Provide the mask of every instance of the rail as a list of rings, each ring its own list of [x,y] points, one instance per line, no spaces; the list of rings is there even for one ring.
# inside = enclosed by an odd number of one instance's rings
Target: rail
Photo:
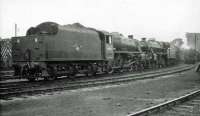
[[[189,100],[195,97],[200,95],[200,90],[196,90],[198,91],[195,91],[186,95],[180,97],[166,102],[164,103],[159,104],[155,106],[153,106],[149,108],[144,109],[140,111],[127,115],[128,116],[147,116],[153,113],[163,110],[176,105]]]

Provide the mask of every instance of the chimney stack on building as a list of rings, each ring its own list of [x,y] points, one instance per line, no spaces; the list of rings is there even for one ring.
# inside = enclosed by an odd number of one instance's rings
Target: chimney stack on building
[[[129,40],[130,39],[133,39],[134,38],[133,35],[128,35]]]

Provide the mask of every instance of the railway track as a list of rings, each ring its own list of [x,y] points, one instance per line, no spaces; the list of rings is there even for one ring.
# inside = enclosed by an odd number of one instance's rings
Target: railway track
[[[14,79],[19,77],[13,76],[14,75],[14,71],[10,70],[8,71],[0,71],[0,76],[1,76],[0,80],[3,81],[1,80]]]
[[[171,74],[188,70],[192,68],[194,66],[181,66],[179,67],[162,70],[137,74],[129,74],[118,76],[110,76],[98,78],[92,78],[76,80],[65,81],[62,79],[54,81],[48,81],[28,82],[3,83],[0,86],[0,93],[1,99],[6,99],[12,97],[29,94],[31,95],[34,94],[49,92],[58,91],[64,90],[81,88],[86,87],[102,85],[114,83],[130,82],[131,81],[145,79],[153,78],[165,75],[167,75]]]
[[[200,89],[188,94],[172,100],[159,104],[155,106],[149,107],[151,108],[144,109],[140,111],[127,115],[130,116],[200,116]]]

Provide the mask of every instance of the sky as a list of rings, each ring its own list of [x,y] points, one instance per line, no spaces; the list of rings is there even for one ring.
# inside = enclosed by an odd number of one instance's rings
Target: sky
[[[18,27],[17,32],[17,36],[24,36],[26,32],[29,27],[34,26],[46,21],[52,21],[62,25],[66,24],[70,24],[78,22],[88,27],[92,27],[97,29],[104,30],[111,32],[119,32],[126,36],[130,34],[134,35],[134,38],[139,39],[143,37],[150,38],[154,38],[161,41],[170,41],[176,38],[185,38],[185,32],[200,32],[200,0],[0,0],[0,38],[9,38],[14,36],[14,24],[16,23]]]

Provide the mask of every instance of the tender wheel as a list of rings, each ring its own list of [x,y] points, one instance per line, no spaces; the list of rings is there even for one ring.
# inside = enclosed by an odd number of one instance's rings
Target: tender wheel
[[[49,81],[57,79],[57,77],[55,76],[51,76],[44,78],[44,80],[48,80]]]
[[[88,76],[93,76],[93,74],[94,70],[92,66],[89,65],[87,68],[87,72],[86,70],[85,74],[88,78]]]
[[[110,66],[109,66],[106,71],[107,74],[111,74],[115,72],[114,71],[112,67]]]
[[[32,82],[37,80],[35,79],[37,78],[28,78],[28,80]]]

